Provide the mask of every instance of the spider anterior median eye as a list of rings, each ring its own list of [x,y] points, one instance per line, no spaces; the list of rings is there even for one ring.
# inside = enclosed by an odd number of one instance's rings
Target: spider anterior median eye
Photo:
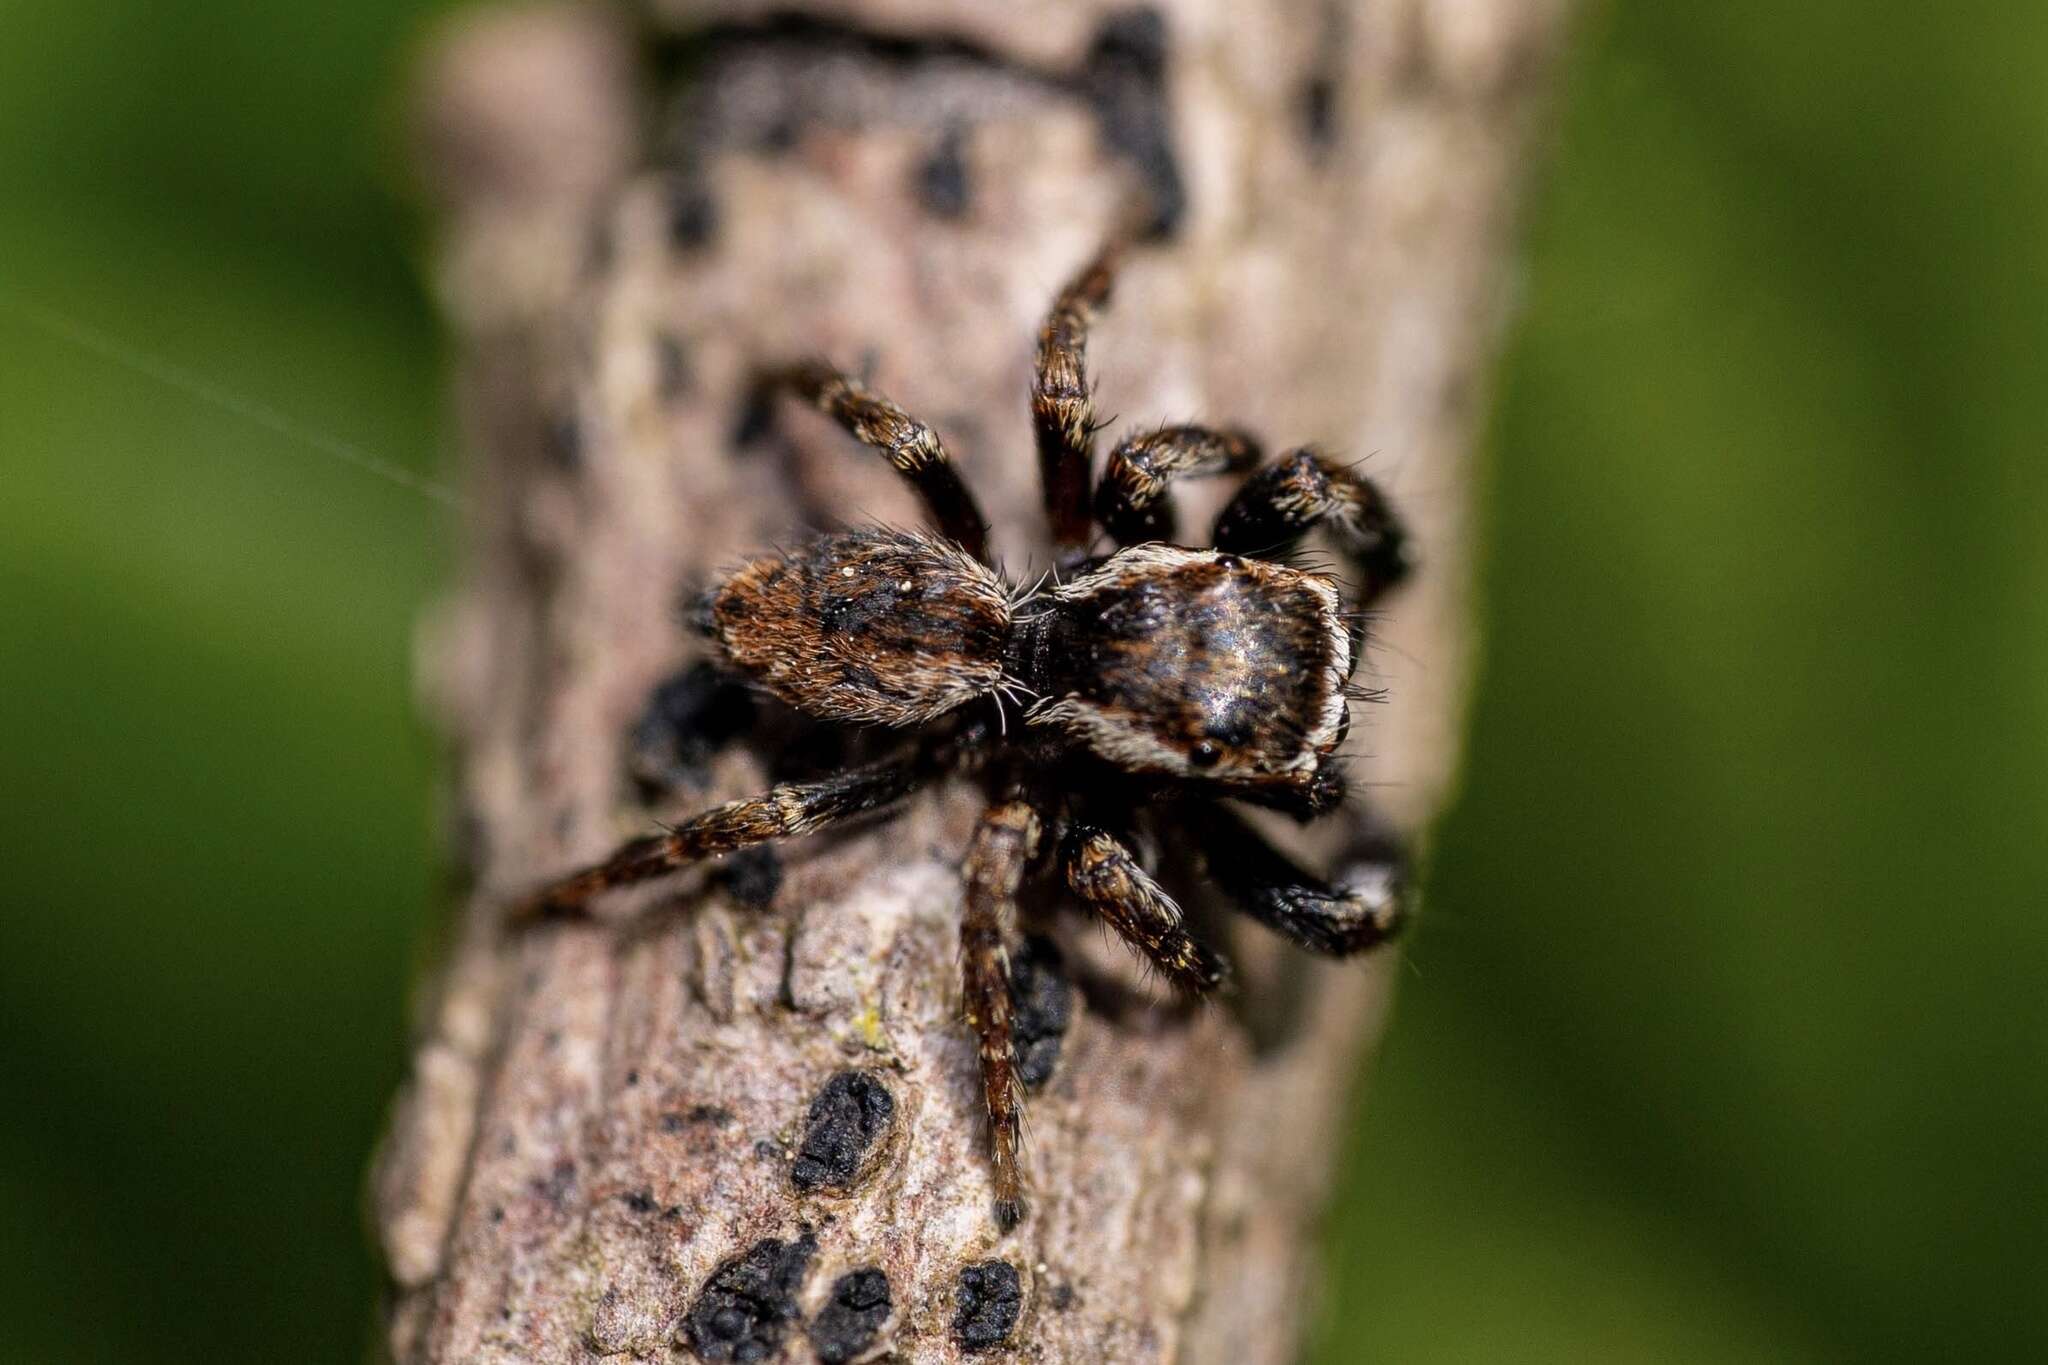
[[[1190,750],[1189,761],[1194,767],[1204,769],[1213,767],[1220,761],[1222,754],[1221,747],[1212,741],[1204,740],[1199,742]]]

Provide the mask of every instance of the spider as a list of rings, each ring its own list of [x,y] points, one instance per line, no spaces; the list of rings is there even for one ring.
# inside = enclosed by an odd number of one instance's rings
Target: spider
[[[1306,820],[1334,811],[1346,793],[1336,754],[1346,735],[1366,608],[1407,574],[1407,537],[1375,485],[1307,447],[1262,466],[1258,444],[1240,430],[1165,425],[1121,441],[1091,491],[1095,422],[1084,366],[1088,329],[1109,295],[1122,248],[1111,241],[1060,293],[1040,333],[1030,404],[1044,496],[1062,574],[1050,591],[1025,591],[1004,580],[988,560],[987,525],[935,432],[884,397],[823,363],[796,364],[763,382],[815,405],[886,460],[916,491],[938,534],[868,527],[835,531],[746,563],[703,596],[698,620],[731,669],[812,719],[911,732],[903,750],[885,759],[722,805],[545,887],[523,909],[531,915],[579,914],[593,897],[720,855],[813,832],[889,807],[947,773],[979,771],[995,795],[964,852],[961,932],[964,1014],[976,1037],[990,1136],[996,1222],[1007,1231],[1026,1212],[1019,1158],[1021,1110],[1008,971],[1018,891],[1027,873],[1055,866],[1073,895],[1181,991],[1200,997],[1226,984],[1226,963],[1185,929],[1182,912],[1129,842],[1144,808],[1167,806],[1173,827],[1200,848],[1210,876],[1239,908],[1311,951],[1343,957],[1385,941],[1402,918],[1407,876],[1400,855],[1367,855],[1351,885],[1332,884],[1305,871],[1219,802],[1231,798]],[[1173,480],[1254,471],[1215,520],[1212,549],[1174,545]],[[1353,554],[1359,599],[1348,611],[1336,579],[1279,561],[1315,526],[1335,534]],[[1089,555],[1097,521],[1121,547],[1103,558]],[[1003,703],[1022,704],[1022,724],[1008,725]]]

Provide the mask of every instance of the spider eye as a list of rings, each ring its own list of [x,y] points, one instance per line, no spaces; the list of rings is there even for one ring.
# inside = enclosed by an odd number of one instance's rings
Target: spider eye
[[[1212,768],[1221,760],[1222,750],[1214,741],[1202,740],[1195,744],[1189,752],[1189,763],[1198,770]]]

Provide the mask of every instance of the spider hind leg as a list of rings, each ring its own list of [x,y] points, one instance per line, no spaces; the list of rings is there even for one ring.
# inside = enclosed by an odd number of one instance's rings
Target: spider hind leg
[[[1180,907],[1141,866],[1130,848],[1105,829],[1076,825],[1062,843],[1060,861],[1067,884],[1086,909],[1104,921],[1176,987],[1189,995],[1205,995],[1220,989],[1229,979],[1227,963],[1186,931]]]
[[[1393,937],[1406,921],[1410,896],[1407,860],[1398,849],[1363,842],[1348,860],[1343,882],[1332,882],[1310,874],[1243,820],[1219,807],[1189,805],[1182,811],[1199,844],[1207,873],[1237,907],[1303,948],[1325,956],[1346,957],[1371,949]]]
[[[1176,517],[1169,495],[1173,480],[1243,472],[1257,465],[1262,455],[1257,441],[1242,431],[1189,425],[1165,426],[1127,437],[1112,451],[1095,494],[1094,516],[1120,545],[1175,539]]]
[[[1320,525],[1332,532],[1354,557],[1360,575],[1359,604],[1367,607],[1406,578],[1413,568],[1408,533],[1385,496],[1370,479],[1306,446],[1259,470],[1243,485],[1214,521],[1213,544],[1222,551],[1271,559],[1290,552],[1308,531]]]
[[[806,361],[764,376],[743,428],[750,432],[767,412],[766,396],[779,388],[823,411],[858,441],[880,453],[917,494],[936,529],[976,558],[988,563],[988,524],[939,437],[929,426],[856,379],[819,361]]]
[[[964,1013],[977,1038],[979,1066],[990,1131],[996,1221],[1006,1231],[1021,1222],[1026,1210],[1020,1161],[1022,1100],[1015,1046],[1014,1004],[1010,992],[1009,946],[1016,934],[1016,894],[1026,868],[1037,849],[1044,828],[1038,809],[1028,800],[1013,798],[989,808],[976,830],[962,864],[965,895],[961,933]]]
[[[663,834],[642,837],[623,844],[607,858],[544,887],[513,913],[516,919],[563,917],[582,913],[593,898],[608,891],[642,883],[707,859],[777,840],[815,832],[902,801],[930,775],[927,765],[915,758],[898,758],[845,771],[815,782],[782,784],[763,794],[720,805]]]
[[[1042,327],[1038,343],[1030,405],[1046,510],[1061,568],[1069,568],[1086,557],[1091,536],[1090,486],[1096,424],[1085,362],[1088,334],[1097,313],[1110,296],[1122,243],[1113,239],[1062,290]]]

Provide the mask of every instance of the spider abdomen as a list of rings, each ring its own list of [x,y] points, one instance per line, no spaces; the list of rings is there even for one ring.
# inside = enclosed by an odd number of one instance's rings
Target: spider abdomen
[[[733,665],[803,712],[824,719],[902,726],[920,725],[994,690],[1001,681],[1012,619],[1008,593],[993,571],[948,541],[886,529],[862,529],[818,537],[790,551],[767,554],[748,563],[713,589],[706,602],[706,625]]]

